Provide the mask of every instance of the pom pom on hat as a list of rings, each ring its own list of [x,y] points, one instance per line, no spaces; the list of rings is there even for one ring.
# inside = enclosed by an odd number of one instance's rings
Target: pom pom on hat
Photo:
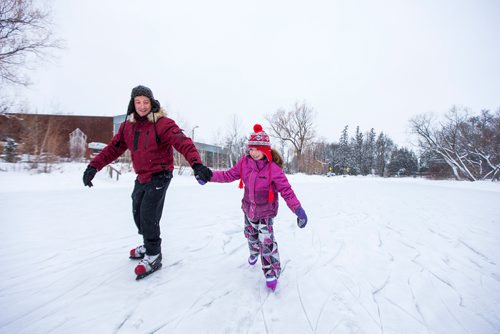
[[[253,128],[254,132],[258,133],[259,132],[263,132],[263,129],[261,125],[259,124],[255,124]]]

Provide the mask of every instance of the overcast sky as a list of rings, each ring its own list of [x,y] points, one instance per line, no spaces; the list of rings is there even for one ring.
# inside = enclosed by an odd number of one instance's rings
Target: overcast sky
[[[196,125],[195,139],[211,143],[229,127],[233,115],[239,115],[245,133],[249,133],[254,123],[265,123],[264,116],[281,108],[290,110],[296,102],[304,102],[316,111],[316,133],[328,141],[337,141],[344,126],[349,125],[352,134],[358,124],[363,132],[375,127],[376,132],[385,132],[398,144],[407,144],[408,119],[417,114],[429,112],[444,113],[453,105],[468,107],[474,112],[484,109],[496,110],[500,105],[500,0],[418,0],[413,1],[391,0],[326,0],[322,1],[270,0],[240,1],[236,0],[186,1],[89,0],[83,1],[52,0],[51,5],[56,34],[66,41],[66,49],[58,53],[58,58],[32,73],[34,85],[28,90],[20,89],[18,94],[28,97],[29,104],[40,113],[52,113],[55,107],[61,113],[80,115],[116,115],[125,113],[131,88],[139,84],[150,86],[159,101],[190,135]]]

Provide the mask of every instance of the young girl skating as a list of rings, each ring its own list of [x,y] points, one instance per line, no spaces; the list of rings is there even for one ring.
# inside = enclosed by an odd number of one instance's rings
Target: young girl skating
[[[307,225],[307,216],[288,181],[282,168],[283,160],[278,152],[271,148],[269,137],[263,130],[262,125],[254,124],[254,132],[249,136],[247,154],[240,159],[231,169],[224,171],[214,171],[210,181],[221,183],[231,182],[240,179],[239,187],[244,189],[244,195],[242,201],[242,209],[244,213],[244,234],[248,241],[250,253],[248,260],[250,265],[254,265],[260,256],[267,287],[274,291],[276,287],[281,270],[278,248],[273,231],[273,219],[278,213],[278,200],[277,193],[281,194],[287,205],[297,216],[297,224],[301,229]]]

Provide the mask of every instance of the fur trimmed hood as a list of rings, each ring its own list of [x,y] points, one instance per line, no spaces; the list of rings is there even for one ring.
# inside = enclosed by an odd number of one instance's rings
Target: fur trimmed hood
[[[158,112],[154,113],[155,112],[151,112],[145,117],[147,117],[149,122],[154,123],[158,122],[158,120],[162,118],[167,116],[167,114],[166,110],[162,107],[160,107],[160,109]],[[138,117],[138,113],[134,112],[129,115],[128,114],[127,120],[132,123],[135,123],[136,121],[136,117]]]

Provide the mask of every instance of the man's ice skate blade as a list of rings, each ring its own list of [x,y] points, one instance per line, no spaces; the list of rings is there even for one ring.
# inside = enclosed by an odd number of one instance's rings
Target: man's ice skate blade
[[[136,279],[141,279],[156,271],[161,268],[162,265],[161,260],[162,262],[162,257],[161,252],[160,254],[152,256],[146,255],[145,256],[141,261],[135,268],[135,274],[137,275]]]
[[[146,272],[142,274],[140,274],[136,276],[136,280],[139,280],[144,278],[148,276],[156,271],[160,270],[162,267],[162,265],[161,262],[157,268],[152,270],[148,272]]]

